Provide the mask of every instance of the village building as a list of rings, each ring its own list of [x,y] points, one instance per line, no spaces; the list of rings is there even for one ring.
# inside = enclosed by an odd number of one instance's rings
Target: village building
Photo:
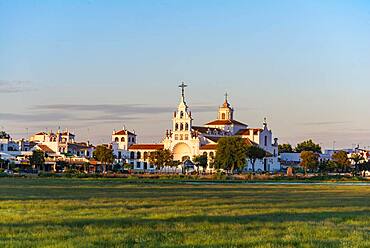
[[[58,130],[55,134],[53,131],[47,132],[39,132],[35,134],[30,137],[30,141],[38,144],[30,150],[36,150],[34,149],[42,150],[49,153],[51,151],[57,156],[65,155],[70,156],[82,157],[87,158],[92,158],[95,147],[88,142],[75,142],[75,135],[71,132],[67,130],[63,131]],[[42,145],[44,149],[40,149],[40,145]]]
[[[222,137],[237,136],[242,137],[246,144],[259,146],[267,152],[268,156],[261,160],[256,161],[255,166],[255,171],[276,171],[280,170],[280,164],[278,160],[278,143],[276,138],[274,139],[265,119],[261,128],[251,128],[246,124],[234,119],[234,111],[229,102],[227,94],[222,105],[218,108],[217,119],[209,122],[204,125],[194,125],[192,114],[185,100],[185,88],[188,86],[183,83],[179,86],[181,89],[180,101],[177,108],[172,117],[172,129],[165,132],[164,138],[159,144],[136,144],[136,135],[125,129],[112,133],[112,142],[115,155],[121,154],[125,161],[133,165],[135,170],[154,170],[155,166],[150,164],[149,159],[149,154],[157,150],[166,149],[170,150],[173,155],[174,160],[179,162],[190,161],[197,155],[207,155],[209,163],[215,158],[218,140]],[[245,171],[252,171],[252,164],[247,160]],[[213,170],[209,165],[207,171]],[[131,143],[128,142],[131,135]]]

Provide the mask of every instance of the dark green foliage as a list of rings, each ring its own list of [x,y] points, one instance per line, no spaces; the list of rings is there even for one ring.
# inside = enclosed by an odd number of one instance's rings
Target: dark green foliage
[[[150,165],[151,164],[155,165],[159,168],[161,168],[165,166],[175,166],[176,163],[173,161],[173,156],[170,150],[166,149],[162,149],[164,150],[158,150],[154,152],[150,153],[149,158]]]
[[[315,171],[313,170],[317,170],[319,163],[319,156],[317,153],[310,151],[302,151],[300,155],[301,159],[301,163],[299,164],[305,169],[305,173],[308,170]]]
[[[224,169],[233,172],[235,168],[241,169],[245,166],[246,160],[246,150],[247,146],[246,145],[241,137],[224,137],[219,139],[217,147],[216,155],[215,160],[215,167],[218,169]]]
[[[95,150],[93,155],[96,160],[101,162],[103,165],[103,173],[107,172],[106,171],[106,165],[108,164],[112,164],[114,160],[114,157],[113,150],[105,146],[101,145],[100,145],[96,147],[96,150]]]
[[[30,165],[34,168],[42,169],[43,166],[45,161],[45,154],[44,152],[39,150],[34,150],[36,151],[33,151],[32,155],[29,159],[30,163]]]
[[[295,152],[302,153],[300,152],[307,151],[311,151],[315,153],[321,153],[321,146],[319,144],[315,144],[311,139],[309,140],[308,140],[298,144],[297,145],[295,149]]]
[[[0,139],[10,139],[10,135],[4,131],[0,131]]]
[[[290,153],[294,152],[294,151],[291,145],[289,144],[279,144],[278,147],[278,152],[281,153]]]
[[[208,164],[208,158],[206,154],[202,155],[194,156],[193,161],[194,162],[199,166],[203,168],[206,168]]]
[[[255,171],[255,163],[257,159],[263,159],[266,155],[266,151],[261,148],[257,146],[248,146],[246,149],[246,157],[249,158],[250,161],[252,165],[252,171]]]
[[[355,164],[355,168],[354,172],[357,173],[359,170],[359,164],[363,163],[365,161],[362,155],[355,153],[351,155],[350,160],[352,160]]]
[[[337,169],[342,170],[340,171],[345,172],[349,170],[351,165],[351,163],[348,157],[348,156],[347,152],[343,151],[338,151],[332,155],[332,160],[335,164]]]

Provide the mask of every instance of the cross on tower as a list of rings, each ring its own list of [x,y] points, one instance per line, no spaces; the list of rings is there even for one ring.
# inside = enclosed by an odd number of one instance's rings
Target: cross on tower
[[[226,91],[225,96],[225,100],[227,103],[228,99],[228,93]]]
[[[182,97],[184,97],[184,91],[187,86],[183,81],[178,87],[182,88]]]

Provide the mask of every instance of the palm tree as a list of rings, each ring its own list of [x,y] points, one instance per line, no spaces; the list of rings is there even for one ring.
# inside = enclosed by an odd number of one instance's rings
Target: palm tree
[[[352,154],[350,158],[355,164],[355,172],[357,175],[358,171],[358,164],[362,163],[364,160],[363,156],[359,155],[361,154],[355,153],[353,154]]]

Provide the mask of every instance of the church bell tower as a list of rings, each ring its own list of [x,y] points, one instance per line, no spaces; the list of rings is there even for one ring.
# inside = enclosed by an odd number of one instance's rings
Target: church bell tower
[[[173,131],[174,139],[177,140],[187,140],[191,139],[191,136],[192,120],[191,114],[185,101],[185,89],[187,85],[183,83],[182,84],[178,86],[181,88],[181,97],[180,102],[178,106],[177,111],[174,112],[173,121]]]
[[[218,116],[218,120],[233,120],[233,112],[234,112],[233,108],[231,108],[229,103],[228,100],[228,95],[229,94],[225,93],[225,99],[223,104],[219,107]]]

